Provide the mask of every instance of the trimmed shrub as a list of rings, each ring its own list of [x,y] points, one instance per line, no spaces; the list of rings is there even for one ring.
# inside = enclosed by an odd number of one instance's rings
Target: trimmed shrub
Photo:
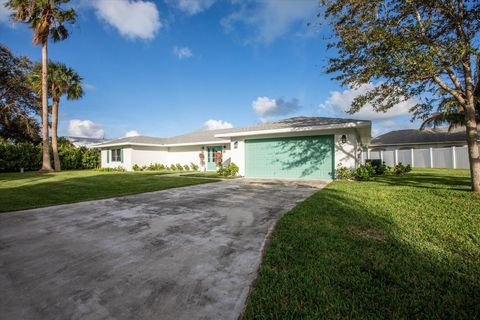
[[[66,170],[81,169],[83,168],[82,163],[83,153],[87,149],[83,147],[79,148],[64,147],[60,147],[59,149],[58,147],[58,153],[60,158],[62,170]]]
[[[98,168],[94,169],[97,171],[104,172],[126,172],[126,169],[121,166],[119,166],[115,168]]]
[[[412,169],[410,165],[409,164],[405,166],[401,163],[398,163],[393,169],[393,173],[396,175],[403,175],[411,171]]]
[[[237,175],[239,170],[239,168],[234,162],[231,163],[225,167],[222,167],[218,168],[217,173],[220,176],[229,177],[233,177]]]
[[[100,150],[91,148],[93,149],[86,149],[84,153],[83,152],[82,163],[82,167],[86,169],[94,169],[100,167],[101,163],[100,156]]]
[[[173,164],[170,165],[170,170],[172,171],[176,171],[177,167]]]
[[[190,171],[190,169],[189,165],[184,165],[184,170],[186,171]]]
[[[196,164],[192,162],[191,162],[190,166],[193,171],[197,171],[199,170],[199,166]]]
[[[363,180],[361,181],[370,180],[375,174],[375,170],[371,164],[369,163],[364,164],[366,165],[361,165],[356,169],[353,172],[353,177],[357,180]]]
[[[339,164],[338,168],[336,169],[335,174],[336,179],[343,180],[348,180],[352,178],[352,170]]]
[[[179,171],[183,171],[184,169],[184,168],[181,164],[177,163],[176,165],[176,169]]]

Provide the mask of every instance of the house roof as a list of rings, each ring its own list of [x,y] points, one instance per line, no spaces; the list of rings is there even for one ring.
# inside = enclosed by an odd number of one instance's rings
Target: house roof
[[[241,135],[253,132],[257,132],[264,133],[268,131],[286,129],[302,131],[307,131],[317,129],[333,127],[356,126],[370,126],[372,122],[364,120],[335,118],[317,117],[294,117],[286,119],[272,122],[267,122],[245,127],[213,130],[199,131],[167,138],[161,138],[142,136],[130,137],[113,140],[97,145],[96,147],[115,145],[155,145],[159,146],[182,145],[201,143],[212,143],[216,142],[221,143],[228,142],[228,137]]]
[[[466,134],[464,128],[457,128],[449,132],[447,128],[438,128],[434,129],[428,129],[422,130],[414,129],[398,130],[389,132],[376,137],[372,139],[370,145],[373,146],[400,145],[417,144],[445,143],[460,142],[466,141]]]

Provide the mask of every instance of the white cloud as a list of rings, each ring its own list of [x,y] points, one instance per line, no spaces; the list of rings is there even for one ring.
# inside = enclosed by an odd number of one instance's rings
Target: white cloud
[[[190,48],[186,47],[184,47],[180,48],[176,46],[173,48],[173,52],[177,58],[182,59],[189,58],[193,56],[193,53]]]
[[[417,102],[415,99],[411,99],[401,102],[385,112],[378,112],[374,110],[371,104],[367,104],[357,112],[353,114],[348,114],[347,112],[350,108],[353,101],[357,96],[364,94],[376,87],[370,83],[354,89],[347,89],[341,92],[339,91],[331,91],[329,96],[325,103],[321,104],[320,108],[333,113],[339,116],[347,116],[351,118],[354,118],[370,120],[391,119],[395,117],[408,115],[410,108],[414,106]]]
[[[207,9],[211,6],[217,1],[215,0],[167,0],[167,4],[168,3],[173,5],[182,11],[190,15],[194,15],[199,13]]]
[[[132,131],[128,131],[126,132],[124,137],[131,137],[140,136],[139,132],[135,130],[130,130]]]
[[[140,0],[136,1],[132,0],[97,0],[92,2],[96,10],[97,15],[103,20],[115,28],[124,36],[128,38],[153,39],[156,33],[162,26],[159,17],[159,13],[154,2]]]
[[[233,128],[233,125],[230,123],[222,120],[218,120],[210,119],[205,122],[202,129],[205,130],[209,130],[224,129]]]
[[[226,17],[221,22],[226,32],[232,32],[238,24],[252,28],[256,36],[249,41],[262,42],[268,44],[291,30],[300,23],[306,23],[308,19],[313,18],[320,8],[317,0],[302,0],[290,1],[268,0],[256,1],[251,6],[249,3],[241,2],[240,9]]]
[[[5,23],[11,25],[10,16],[11,15],[13,11],[10,9],[5,7],[7,0],[0,0],[0,23]]]
[[[385,112],[378,112],[374,110],[371,104],[367,104],[357,112],[353,114],[346,112],[349,110],[354,99],[358,96],[366,93],[376,86],[370,83],[354,89],[347,89],[343,91],[332,91],[326,101],[320,105],[320,110],[329,113],[336,115],[334,116],[366,120],[372,120],[372,135],[375,136],[393,130],[409,128],[418,128],[418,122],[414,123],[409,121],[409,110],[417,103],[417,99],[410,99],[399,103]]]
[[[103,128],[100,125],[96,124],[90,120],[85,120],[73,119],[69,121],[68,134],[69,136],[80,137],[99,138],[103,138],[105,133]]]
[[[288,114],[297,111],[300,107],[298,99],[293,99],[289,101],[286,101],[282,99],[273,99],[266,97],[257,97],[252,103],[252,108],[259,116],[264,117],[279,116]]]

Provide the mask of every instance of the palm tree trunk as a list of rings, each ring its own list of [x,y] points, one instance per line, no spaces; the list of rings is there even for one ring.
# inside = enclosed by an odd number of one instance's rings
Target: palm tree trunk
[[[52,171],[50,160],[49,145],[48,120],[48,103],[47,80],[47,65],[48,57],[47,42],[44,42],[42,46],[42,154],[43,152],[42,159],[43,159],[42,164],[40,171]]]
[[[60,159],[58,153],[57,139],[58,119],[59,98],[55,98],[53,99],[52,110],[52,146],[54,162],[54,167],[55,171],[61,171],[61,164]]]

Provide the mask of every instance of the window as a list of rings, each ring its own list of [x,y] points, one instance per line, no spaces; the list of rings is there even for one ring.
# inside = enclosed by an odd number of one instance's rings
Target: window
[[[121,156],[121,149],[113,149],[111,150],[112,156],[112,162],[120,162],[122,161]]]

